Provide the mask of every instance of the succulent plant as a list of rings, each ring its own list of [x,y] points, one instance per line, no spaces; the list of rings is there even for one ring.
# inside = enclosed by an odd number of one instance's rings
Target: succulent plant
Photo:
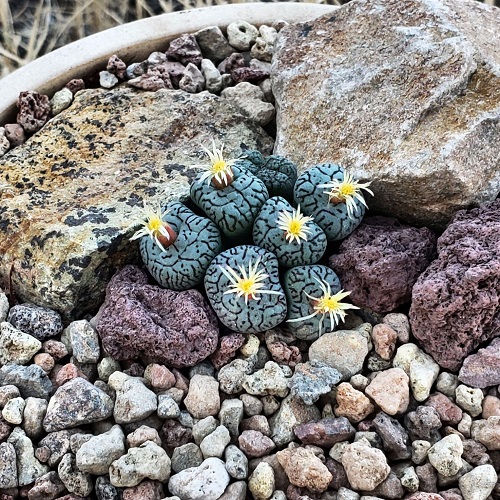
[[[244,157],[237,162],[238,166],[245,168],[264,182],[268,191],[270,197],[281,196],[289,200],[293,200],[293,188],[297,178],[297,169],[295,164],[290,160],[285,157],[277,155],[271,155],[265,158],[259,151],[251,150],[247,150]]]
[[[320,265],[294,267],[286,271],[283,278],[283,286],[287,297],[288,305],[287,327],[298,339],[313,340],[326,333],[334,330],[340,320],[343,320],[346,314],[344,309],[358,309],[354,305],[340,302],[351,292],[342,292],[338,276],[330,268]]]
[[[204,281],[206,293],[212,307],[223,324],[235,332],[246,333],[256,333],[268,330],[275,327],[285,319],[287,312],[287,305],[285,295],[279,282],[277,258],[271,253],[259,247],[250,245],[244,245],[231,248],[219,254],[212,262],[207,270]]]
[[[217,225],[225,236],[235,239],[245,237],[250,233],[255,218],[269,196],[264,183],[244,168],[239,167],[237,163],[243,160],[225,160],[222,153],[223,147],[219,150],[214,144],[212,153],[205,148],[210,158],[210,164],[194,166],[204,168],[206,171],[198,176],[192,184],[190,192],[192,201]]]
[[[255,244],[268,250],[277,256],[279,264],[285,267],[313,264],[320,260],[326,249],[327,243],[326,236],[322,229],[315,223],[311,217],[303,216],[300,212],[300,207],[294,209],[283,197],[271,197],[263,206],[254,223],[253,230],[253,240]]]
[[[310,168],[299,176],[295,184],[294,193],[295,202],[300,205],[305,214],[314,217],[315,222],[323,229],[329,241],[336,241],[345,238],[360,224],[365,213],[366,204],[361,189],[373,194],[368,188],[369,183],[359,183],[347,172],[341,166],[331,163],[323,163]]]
[[[212,260],[222,249],[221,235],[216,225],[208,219],[195,214],[183,204],[178,202],[174,202],[167,205],[166,209],[163,213],[159,210],[155,213],[149,213],[149,217],[142,230],[139,230],[133,238],[141,237],[139,246],[142,259],[152,276],[162,287],[178,291],[187,290],[201,283],[206,270]],[[151,233],[147,232],[149,224]]]

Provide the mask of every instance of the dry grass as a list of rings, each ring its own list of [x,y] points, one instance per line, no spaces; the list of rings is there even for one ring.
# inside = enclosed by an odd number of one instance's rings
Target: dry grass
[[[89,35],[124,23],[158,14],[218,4],[241,3],[254,0],[9,0],[0,0],[0,79],[19,67],[58,47]],[[296,0],[318,3],[341,4],[349,0]],[[484,0],[484,2],[493,5],[498,4],[500,0]]]

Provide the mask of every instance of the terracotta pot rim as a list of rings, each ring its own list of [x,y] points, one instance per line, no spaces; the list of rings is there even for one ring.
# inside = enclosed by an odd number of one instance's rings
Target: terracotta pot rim
[[[223,29],[232,22],[242,19],[257,25],[282,20],[289,22],[298,22],[313,19],[336,9],[335,6],[307,3],[279,2],[277,3],[248,3],[214,6],[165,14],[136,21],[104,31],[74,42],[41,57],[0,80],[0,125],[14,120],[16,111],[15,103],[20,92],[28,90],[35,90],[50,96],[65,85],[70,79],[84,77],[100,68],[104,68],[109,57],[116,53],[127,63],[145,59],[152,51],[165,49],[168,42],[183,33],[194,32],[205,27],[216,25]]]

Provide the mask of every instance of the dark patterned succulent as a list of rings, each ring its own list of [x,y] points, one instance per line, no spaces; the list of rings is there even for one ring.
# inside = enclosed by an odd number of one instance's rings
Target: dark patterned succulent
[[[351,293],[342,291],[338,276],[329,268],[321,265],[295,267],[285,272],[283,284],[289,307],[287,323],[289,329],[298,339],[313,340],[326,333],[334,330],[339,321],[343,321],[346,315],[345,309],[357,309],[357,307],[341,301]]]
[[[301,206],[305,214],[314,217],[315,222],[323,229],[329,241],[336,241],[345,238],[360,224],[365,212],[366,204],[361,189],[373,194],[368,188],[370,183],[359,183],[340,166],[332,163],[323,163],[310,168],[299,176],[295,184],[294,193],[295,202]]]
[[[313,221],[312,217],[303,216],[300,211],[300,206],[295,210],[283,197],[272,197],[264,204],[254,223],[253,230],[253,239],[254,243],[272,252],[277,256],[279,264],[285,267],[291,267],[316,263],[322,256],[326,250],[327,242],[325,234],[321,228]]]
[[[262,206],[269,197],[264,183],[244,168],[239,167],[237,163],[243,160],[225,160],[222,155],[222,147],[219,151],[214,145],[214,152],[207,151],[210,157],[210,164],[202,166],[208,170],[199,175],[193,183],[190,190],[191,198],[196,205],[201,208],[210,219],[216,223],[224,235],[230,238],[241,238],[250,234],[253,223]]]
[[[178,291],[190,289],[202,282],[205,272],[213,258],[222,250],[221,235],[216,225],[208,219],[197,215],[181,203],[174,202],[167,205],[167,210],[162,213],[158,212],[155,218],[151,219],[158,227],[162,227],[166,233],[174,235],[169,241],[161,242],[162,234],[158,229],[159,234],[152,237],[142,237],[140,241],[140,250],[142,259],[152,276],[162,287]]]
[[[285,319],[287,312],[287,305],[285,295],[280,285],[278,273],[278,261],[273,254],[257,246],[244,245],[232,248],[221,253],[212,261],[205,275],[205,289],[211,305],[222,323],[233,331],[243,333],[256,333],[265,331],[275,327]]]
[[[265,158],[259,151],[251,150],[247,150],[244,157],[238,161],[238,165],[245,168],[264,182],[268,191],[270,197],[281,196],[289,200],[293,200],[293,188],[297,178],[297,169],[295,164],[290,160],[282,156],[276,155],[271,155]]]

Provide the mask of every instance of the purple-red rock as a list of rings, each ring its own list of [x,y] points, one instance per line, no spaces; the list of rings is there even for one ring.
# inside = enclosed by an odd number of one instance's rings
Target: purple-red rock
[[[413,287],[418,277],[430,263],[435,253],[435,234],[427,228],[417,228],[400,224],[396,219],[387,217],[369,217],[341,244],[338,254],[331,256],[329,262],[331,268],[337,273],[344,288],[352,291],[349,299],[357,306],[368,308],[380,313],[392,311],[400,305],[410,301]]]
[[[247,456],[253,458],[268,455],[276,446],[274,442],[269,437],[264,435],[263,433],[255,430],[244,430],[238,438],[239,447]]]
[[[123,500],[161,500],[164,496],[164,492],[163,487],[161,483],[157,481],[145,480],[138,485],[134,487],[130,488],[126,488],[123,490],[122,497]]]
[[[294,429],[295,435],[301,440],[303,444],[311,444],[327,448],[332,447],[335,443],[352,439],[355,434],[355,430],[346,417],[337,417],[339,418],[328,417],[315,422],[310,422],[298,425]]]
[[[181,423],[176,420],[171,419],[167,419],[163,425],[159,433],[162,442],[162,446],[171,457],[174,449],[190,442],[193,442],[193,435],[191,429],[182,425]]]
[[[27,91],[25,92],[21,92],[17,101],[18,112],[17,117],[17,123],[22,126],[26,133],[34,133],[41,129],[49,119],[50,113],[49,97],[34,91]]]
[[[231,76],[235,83],[248,82],[254,83],[262,80],[269,77],[269,72],[264,71],[248,67],[241,67],[235,68],[231,71]]]
[[[210,358],[215,369],[218,370],[223,366],[230,362],[236,355],[237,350],[245,343],[245,338],[244,334],[234,333],[220,337],[219,347],[216,350],[210,357]]]
[[[81,79],[72,79],[64,86],[67,88],[71,91],[74,96],[78,91],[85,89],[85,84],[83,80]]]
[[[472,354],[465,359],[459,373],[458,377],[460,381],[469,386],[476,388],[483,388],[500,384],[500,338],[495,338],[487,347],[478,351],[477,354]]]
[[[5,132],[5,136],[8,140],[11,146],[12,147],[16,147],[22,144],[26,141],[26,135],[22,126],[16,123],[17,124],[7,124],[4,126]]]
[[[445,424],[456,425],[461,421],[463,413],[460,407],[459,407],[449,398],[445,395],[437,391],[436,393],[432,394],[424,404],[428,406],[433,407],[439,416],[440,420]]]
[[[302,361],[302,356],[298,347],[296,346],[290,346],[289,344],[297,340],[291,333],[283,329],[277,328],[266,331],[265,340],[267,348],[271,354],[273,361],[281,365],[287,365],[292,368]]]
[[[127,65],[116,55],[112,55],[109,59],[107,65],[106,70],[121,79],[123,79],[125,76]]]
[[[218,339],[218,327],[217,318],[198,291],[192,290],[177,292],[148,284],[146,274],[135,266],[127,266],[119,272],[115,274],[108,285],[104,304],[100,311],[97,327],[104,349],[108,355],[118,360],[135,359],[142,356],[153,362],[173,367],[182,367],[193,366],[206,358],[216,350]]]
[[[404,419],[406,428],[412,441],[417,440],[425,440],[433,443],[441,438],[438,432],[442,425],[438,412],[431,406],[418,406],[414,411],[408,412]]]
[[[327,468],[333,477],[329,485],[330,488],[337,490],[342,487],[352,489],[350,484],[345,470],[342,464],[328,457],[325,464]]]
[[[416,473],[419,479],[419,488],[422,492],[433,493],[437,492],[437,470],[429,463],[423,464],[425,465],[415,467]]]
[[[437,249],[438,257],[419,277],[413,289],[410,318],[413,334],[420,342],[424,350],[430,354],[441,367],[454,371],[458,370],[463,359],[480,344],[499,335],[500,331],[500,200],[496,200],[469,211],[462,210],[457,213],[438,241]]]
[[[194,64],[199,67],[203,58],[201,50],[194,35],[190,34],[185,34],[171,41],[166,54],[170,57],[181,62],[182,64],[186,65],[190,63]]]
[[[240,53],[235,52],[230,55],[226,58],[219,64],[217,68],[221,74],[228,73],[232,73],[235,69],[245,67],[245,61],[243,55]]]
[[[128,80],[128,84],[140,89],[154,92],[161,89],[172,89],[173,87],[170,77],[167,71],[166,71],[159,66],[147,69],[147,72],[135,78]]]
[[[163,74],[165,73],[169,75],[170,80],[174,86],[174,87],[179,88],[179,82],[182,78],[184,76],[185,66],[177,61],[166,61],[160,64],[156,65],[155,64],[155,68]]]

